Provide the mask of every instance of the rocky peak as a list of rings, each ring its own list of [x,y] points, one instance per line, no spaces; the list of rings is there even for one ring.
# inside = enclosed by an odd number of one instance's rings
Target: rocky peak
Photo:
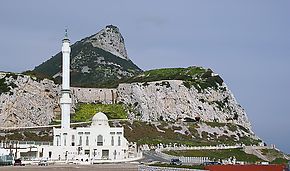
[[[136,65],[127,57],[127,53],[125,47],[124,39],[116,26],[110,25],[107,26],[99,32],[95,34],[85,38],[71,45],[71,66],[70,64],[71,72],[71,85],[79,87],[117,87],[119,81],[133,76],[143,71]],[[62,53],[60,52],[45,62],[35,68],[33,71],[39,75],[44,75],[48,78],[53,78],[57,83],[61,83]]]
[[[88,42],[92,44],[94,46],[92,47],[97,47],[109,52],[123,59],[129,60],[126,50],[124,42],[124,39],[120,32],[118,27],[111,25],[109,25],[97,33],[88,38],[89,39],[84,40],[84,42]]]

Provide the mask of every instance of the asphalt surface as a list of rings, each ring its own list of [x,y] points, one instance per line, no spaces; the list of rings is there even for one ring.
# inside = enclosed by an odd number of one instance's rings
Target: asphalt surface
[[[165,159],[160,157],[155,151],[143,151],[143,159],[139,160],[139,162],[147,163],[154,162],[169,162],[169,161]]]
[[[138,169],[138,164],[123,163],[121,164],[106,164],[86,165],[72,165],[74,164],[68,165],[58,165],[40,166],[6,166],[0,167],[0,171],[137,171]]]
[[[77,165],[73,164],[65,165],[67,164],[59,165],[39,166],[32,165],[22,166],[6,166],[0,167],[0,171],[83,171],[133,171],[137,171],[138,169],[138,165],[145,163],[143,164],[145,164],[157,162],[170,162],[167,160],[162,158],[154,151],[144,151],[143,154],[143,159],[141,159],[135,162],[127,163],[104,164],[86,165]]]

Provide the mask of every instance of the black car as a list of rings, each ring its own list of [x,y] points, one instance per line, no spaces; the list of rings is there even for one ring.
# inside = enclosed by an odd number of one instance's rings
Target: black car
[[[221,165],[221,163],[219,162],[204,162],[203,165]]]
[[[14,166],[24,166],[26,165],[22,163],[21,159],[15,159],[14,162]]]
[[[182,165],[182,161],[178,159],[171,159],[170,164],[173,165]]]
[[[39,160],[41,161],[37,164],[40,166],[48,166],[48,161],[46,160]]]

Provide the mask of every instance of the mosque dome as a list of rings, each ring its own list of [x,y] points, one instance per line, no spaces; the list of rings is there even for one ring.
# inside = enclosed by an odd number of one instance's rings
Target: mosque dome
[[[92,126],[103,126],[101,125],[106,126],[108,125],[108,118],[104,113],[100,112],[99,112],[95,114],[92,119]]]

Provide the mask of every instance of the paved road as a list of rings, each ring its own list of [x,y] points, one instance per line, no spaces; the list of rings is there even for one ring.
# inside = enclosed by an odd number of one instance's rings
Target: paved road
[[[169,162],[169,161],[161,157],[154,151],[143,151],[143,154],[144,158],[139,161],[141,162],[148,163],[156,161],[161,162]]]
[[[6,166],[0,167],[0,171],[137,171],[138,169],[138,165],[136,164],[125,163],[121,164],[107,164],[87,165],[60,165],[40,166]]]
[[[143,154],[144,158],[135,163],[130,163],[110,164],[105,164],[85,165],[72,165],[74,164],[66,165],[59,165],[39,166],[6,166],[0,167],[0,171],[138,171],[138,165],[140,164],[139,162],[145,163],[158,162],[169,162],[168,160],[164,159],[157,155],[158,154],[154,151],[144,151]]]

